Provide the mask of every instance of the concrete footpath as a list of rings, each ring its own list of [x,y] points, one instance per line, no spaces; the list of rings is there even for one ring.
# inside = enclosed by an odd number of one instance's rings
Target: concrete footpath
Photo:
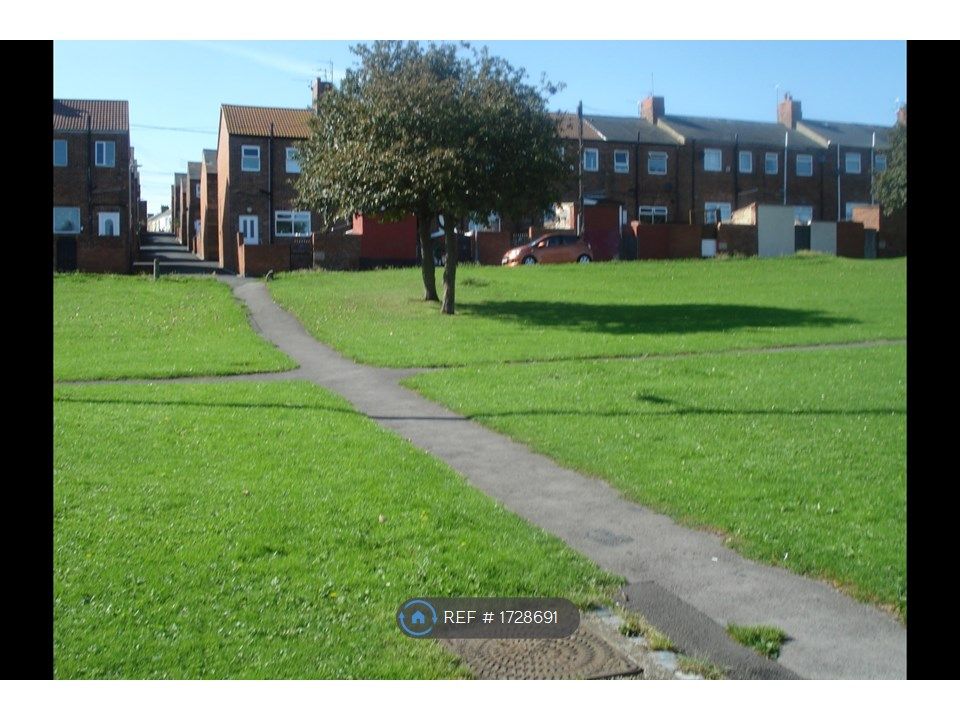
[[[680,632],[691,617],[701,617],[723,628],[729,623],[774,625],[786,631],[791,640],[784,645],[779,663],[791,673],[807,678],[906,678],[906,630],[894,617],[854,600],[829,585],[742,558],[713,535],[685,527],[628,500],[603,481],[574,472],[399,385],[398,380],[419,371],[372,368],[351,361],[311,337],[294,317],[274,304],[263,282],[223,276],[238,298],[249,307],[253,328],[302,366],[294,373],[344,397],[359,411],[438,458],[465,476],[468,482],[519,515],[561,539],[605,569],[628,578],[628,606],[647,612],[653,625]],[[690,638],[697,652],[730,657],[724,634],[715,627]]]

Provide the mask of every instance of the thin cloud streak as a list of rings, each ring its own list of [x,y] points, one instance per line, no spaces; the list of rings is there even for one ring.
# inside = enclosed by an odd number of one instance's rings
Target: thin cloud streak
[[[263,67],[298,77],[309,78],[315,78],[322,72],[322,63],[312,63],[278,53],[268,52],[232,44],[219,42],[197,41],[195,44],[221,54],[243,59]]]

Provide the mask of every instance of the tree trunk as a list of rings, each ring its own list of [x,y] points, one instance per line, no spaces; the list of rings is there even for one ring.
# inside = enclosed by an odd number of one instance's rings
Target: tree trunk
[[[457,237],[455,233],[456,224],[450,216],[444,215],[445,223],[444,231],[445,235],[446,259],[443,276],[443,296],[441,312],[445,314],[455,314],[455,284],[459,250]]]
[[[434,240],[430,234],[430,216],[417,216],[418,230],[421,255],[421,270],[424,289],[424,301],[439,301],[436,286],[434,252]]]

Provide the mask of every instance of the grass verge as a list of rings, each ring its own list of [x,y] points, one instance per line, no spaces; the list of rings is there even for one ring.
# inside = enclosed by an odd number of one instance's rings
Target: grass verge
[[[166,277],[156,282],[146,276],[66,274],[54,278],[54,377],[56,381],[218,375],[287,370],[296,367],[295,363],[253,331],[244,310],[233,298],[228,286],[211,278]]]
[[[804,574],[831,579],[859,598],[887,605],[905,618],[906,389],[905,346],[625,361],[621,360],[459,368],[423,374],[404,380],[404,384],[575,469],[604,478],[631,499],[663,511],[682,522],[720,532],[734,548],[748,556]]]
[[[566,596],[582,607],[607,603],[622,579],[604,572],[553,537],[529,525],[466,484],[453,471],[353,411],[344,401],[305,382],[55,386],[54,461],[55,598],[54,603],[55,671],[57,678],[432,678],[464,676],[458,661],[434,642],[408,639],[396,627],[394,613],[402,600],[421,595],[504,596]]]
[[[299,318],[309,332],[350,357],[369,364],[400,367],[452,366],[515,361],[686,353],[738,348],[831,343],[905,337],[905,260],[859,261],[823,256],[766,259],[752,258],[722,262],[678,261],[561,265],[508,268],[463,265],[458,272],[457,315],[440,317],[436,303],[423,303],[419,268],[358,273],[316,272],[285,273],[268,285],[274,299]]]

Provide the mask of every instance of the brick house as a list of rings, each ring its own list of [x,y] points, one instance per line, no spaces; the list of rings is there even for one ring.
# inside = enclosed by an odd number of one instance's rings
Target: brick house
[[[183,245],[187,245],[186,236],[187,219],[186,214],[186,197],[187,193],[186,189],[187,177],[187,173],[175,173],[174,194],[174,231],[179,243]]]
[[[216,260],[219,256],[218,214],[217,161],[217,150],[204,149],[200,180],[200,234],[197,244],[197,253],[202,260]]]
[[[53,225],[55,268],[62,270],[127,273],[131,270],[135,249],[133,232],[137,225],[135,205],[139,198],[139,188],[132,187],[131,181],[137,178],[131,164],[128,102],[123,100],[69,100],[53,99]]]
[[[238,233],[243,233],[245,245],[288,244],[309,241],[314,228],[319,226],[319,219],[315,213],[298,208],[293,183],[300,171],[295,145],[310,136],[309,120],[313,114],[308,108],[298,109],[231,105],[223,104],[221,108],[217,154],[218,255],[221,266],[234,272],[239,271],[236,241]]]
[[[778,123],[667,115],[663,96],[649,96],[641,102],[639,118],[584,115],[582,172],[585,206],[606,203],[620,207],[621,223],[700,223],[712,221],[717,212],[726,220],[735,209],[751,204],[785,204],[795,207],[797,221],[850,219],[853,208],[871,201],[872,168],[883,169],[889,127],[810,120],[803,120],[800,102],[787,95],[778,107]],[[561,135],[575,151],[579,131],[577,119],[568,115],[561,129]],[[562,198],[568,205],[577,199],[577,187],[571,188]]]
[[[187,247],[193,252],[197,252],[197,241],[200,234],[201,174],[202,162],[187,162],[186,210],[187,231]]]

